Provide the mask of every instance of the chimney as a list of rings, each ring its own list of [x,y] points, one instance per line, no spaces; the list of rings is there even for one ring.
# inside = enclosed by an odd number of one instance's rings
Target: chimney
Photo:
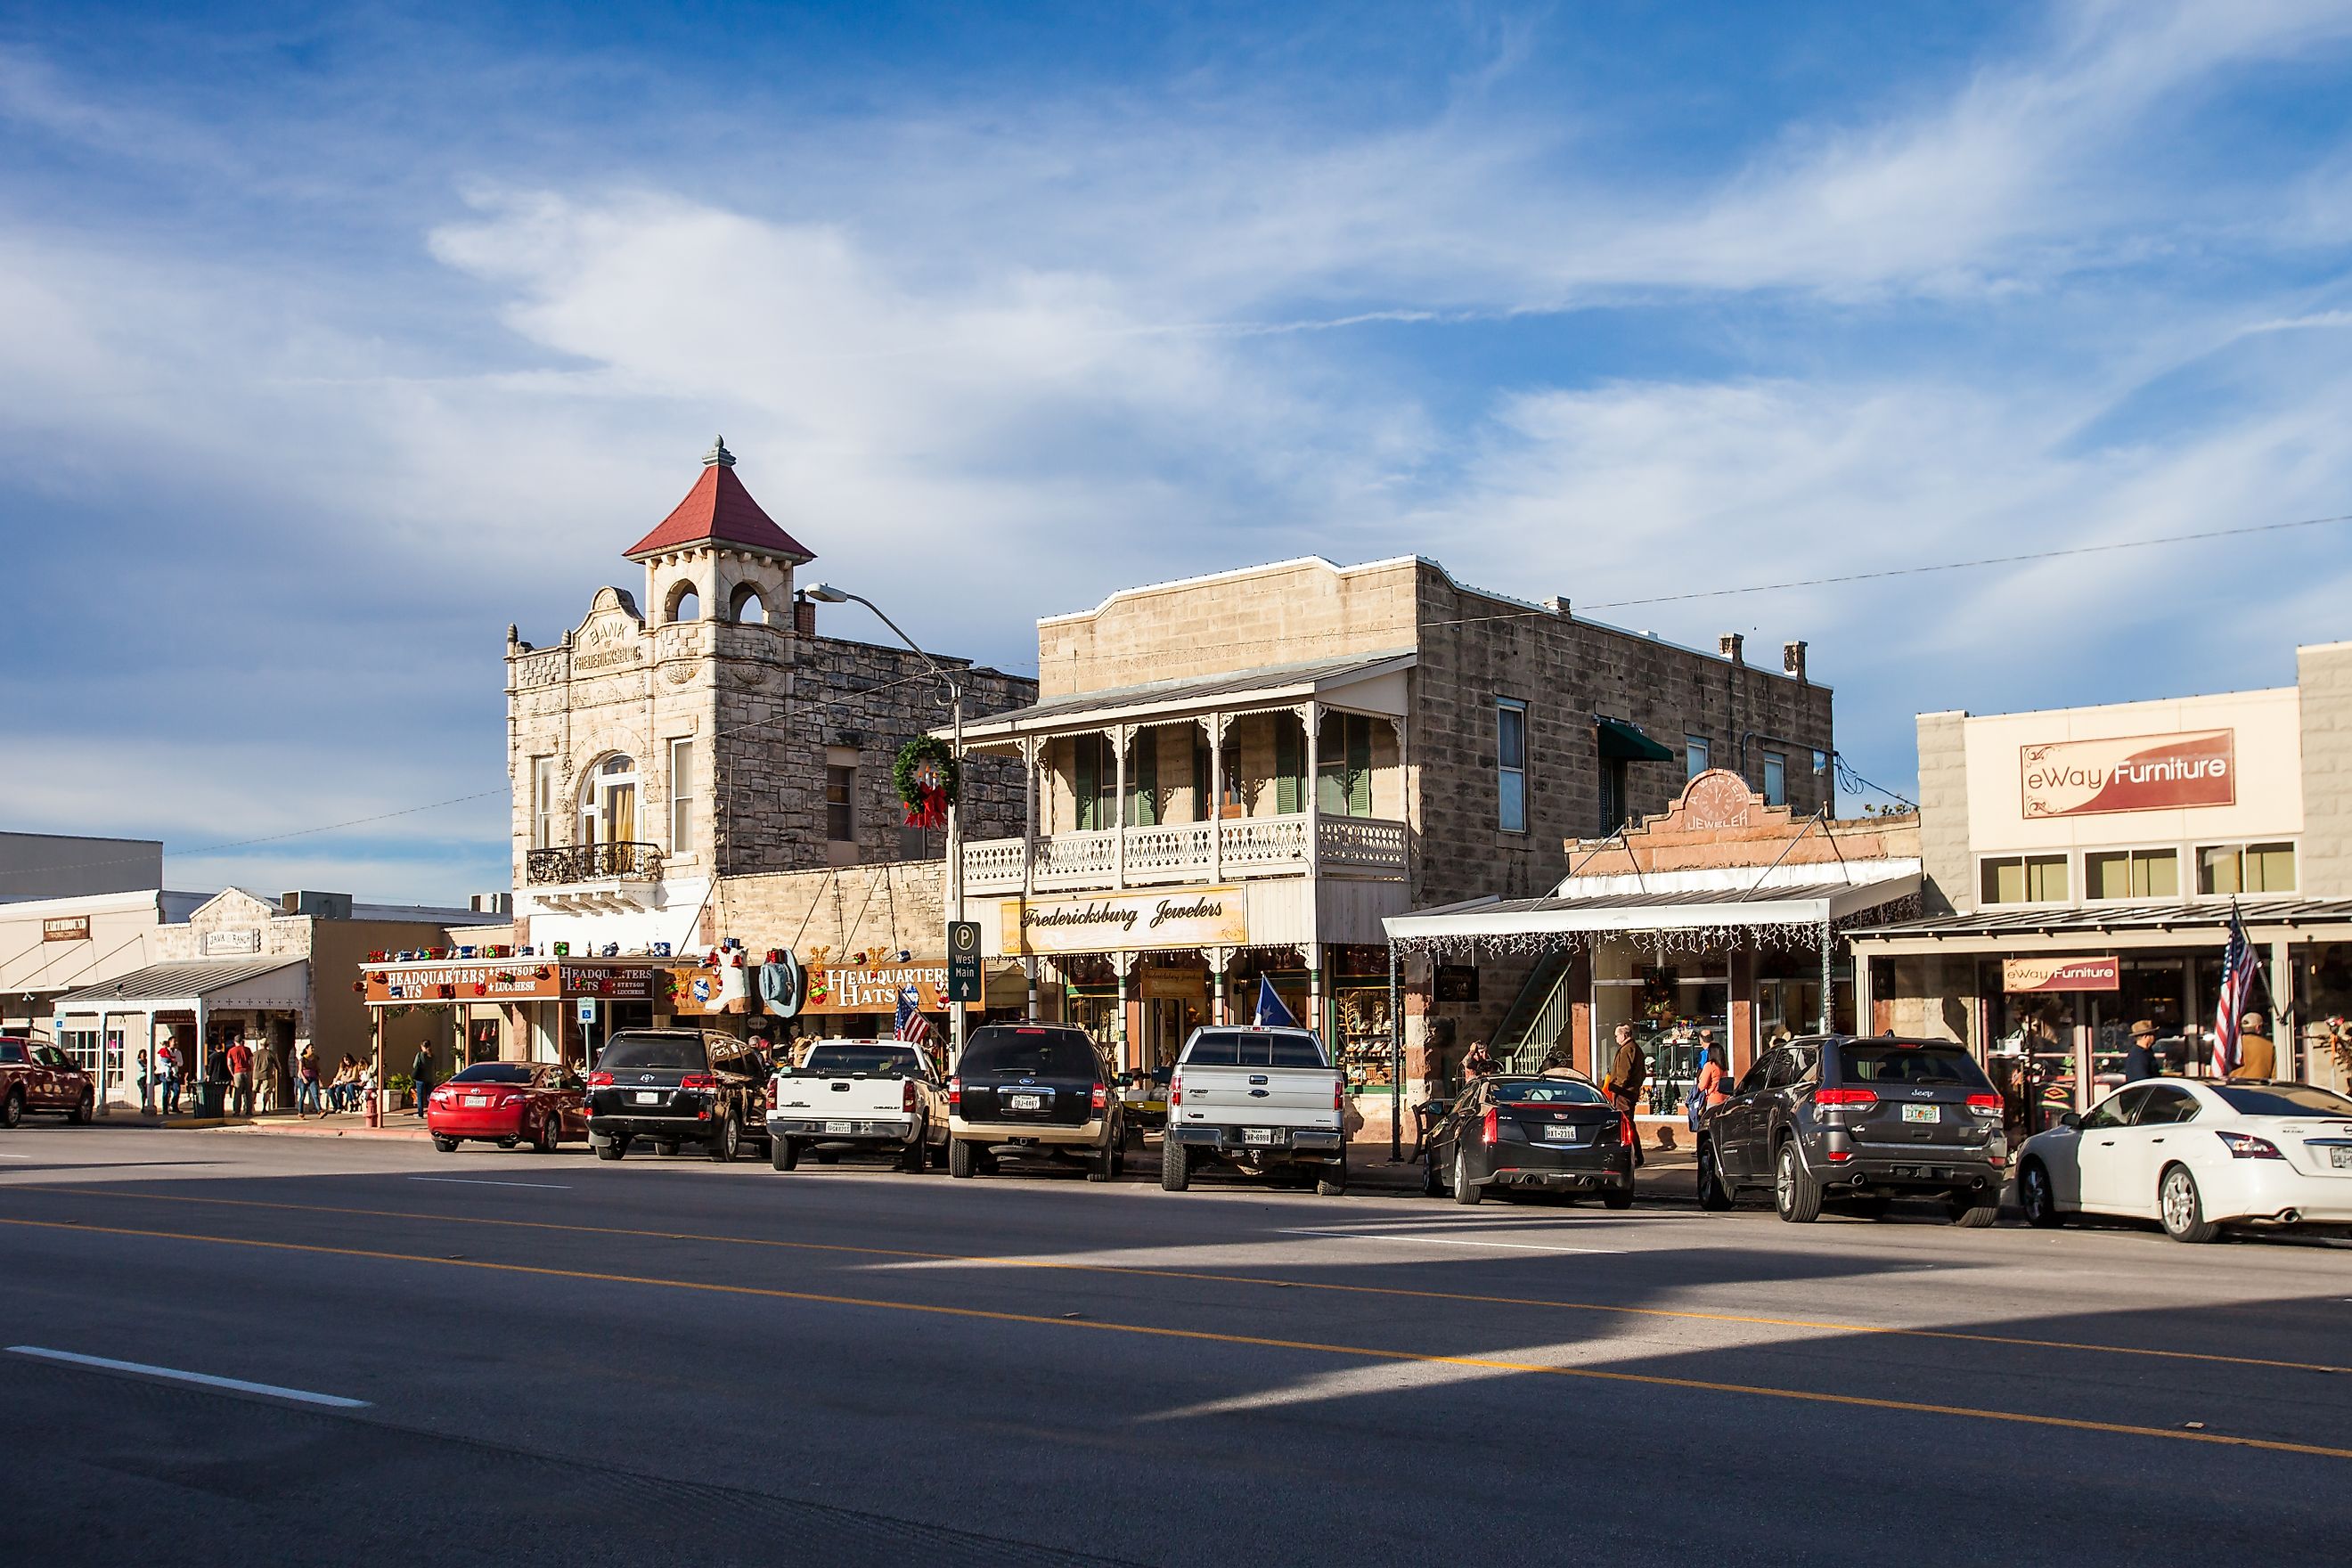
[[[1801,682],[1805,682],[1807,679],[1806,657],[1808,643],[1802,640],[1792,640],[1783,644],[1784,671]]]
[[[793,631],[797,637],[813,637],[815,634],[815,604],[804,595],[796,594],[793,602]]]
[[[1744,665],[1744,637],[1739,634],[1734,633],[1722,635],[1718,640],[1721,656],[1736,665]]]
[[[1565,596],[1554,595],[1543,600],[1544,607],[1561,619],[1572,619],[1570,600]]]

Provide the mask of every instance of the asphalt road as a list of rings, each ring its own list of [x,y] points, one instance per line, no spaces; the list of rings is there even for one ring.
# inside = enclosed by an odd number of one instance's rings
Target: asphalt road
[[[2138,1229],[1954,1231],[1928,1215],[1787,1226],[1769,1213],[1442,1202],[1051,1179],[951,1181],[845,1165],[778,1175],[760,1163],[467,1151],[217,1132],[28,1127],[0,1138],[0,1343],[269,1386],[258,1392],[0,1350],[1,1559],[29,1563],[2342,1563],[2352,1533],[2352,1248],[2263,1239],[2192,1250]]]

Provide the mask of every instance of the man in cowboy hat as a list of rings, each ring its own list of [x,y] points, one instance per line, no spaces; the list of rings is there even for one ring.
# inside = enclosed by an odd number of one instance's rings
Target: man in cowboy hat
[[[2126,1084],[2159,1076],[2160,1071],[2153,1054],[2153,1046],[2158,1035],[2158,1026],[2152,1020],[2141,1019],[2131,1025],[2128,1041],[2123,1054],[2123,1075]]]

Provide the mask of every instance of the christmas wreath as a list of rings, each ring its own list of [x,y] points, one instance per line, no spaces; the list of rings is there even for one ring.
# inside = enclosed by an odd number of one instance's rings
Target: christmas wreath
[[[960,795],[960,765],[945,743],[935,737],[925,735],[910,740],[900,749],[894,765],[893,779],[899,797],[907,809],[905,825],[923,828],[945,826],[949,811]]]

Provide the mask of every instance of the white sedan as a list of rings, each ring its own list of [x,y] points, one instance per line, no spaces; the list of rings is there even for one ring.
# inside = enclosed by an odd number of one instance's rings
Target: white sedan
[[[2017,1157],[2018,1198],[2031,1224],[2045,1227],[2062,1224],[2070,1211],[2156,1219],[2176,1241],[2212,1241],[2225,1224],[2352,1224],[2352,1100],[2326,1089],[2293,1082],[2156,1079],[2126,1084],[2086,1112],[2025,1141]]]

